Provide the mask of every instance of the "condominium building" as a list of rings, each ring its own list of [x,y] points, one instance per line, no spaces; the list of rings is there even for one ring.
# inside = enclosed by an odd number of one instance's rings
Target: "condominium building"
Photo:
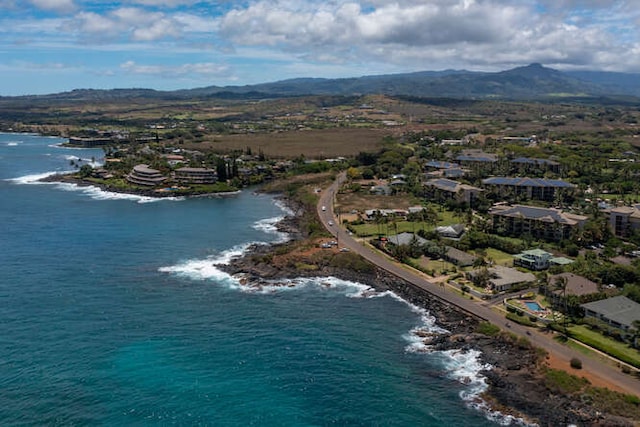
[[[126,176],[127,181],[134,184],[138,185],[151,186],[157,186],[162,184],[166,179],[166,177],[162,175],[160,171],[151,168],[145,164],[140,164],[135,166],[131,172]]]

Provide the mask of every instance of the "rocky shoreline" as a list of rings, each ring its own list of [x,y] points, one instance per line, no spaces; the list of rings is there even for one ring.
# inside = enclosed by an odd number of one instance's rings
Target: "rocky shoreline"
[[[123,194],[127,194],[144,197],[157,198],[184,197],[223,197],[238,194],[240,190],[228,192],[205,193],[194,191],[183,191],[177,192],[167,191],[163,191],[155,189],[146,189],[142,188],[130,189],[125,190],[121,188],[115,187],[105,184],[87,180],[78,177],[73,173],[56,173],[40,179],[41,182],[54,182],[73,184],[82,187],[97,187],[104,191]]]
[[[488,388],[476,406],[480,406],[489,414],[503,414],[497,417],[504,422],[512,421],[512,425],[562,426],[566,425],[589,426],[634,426],[633,422],[628,419],[598,412],[587,400],[581,401],[549,388],[546,383],[544,373],[545,356],[527,341],[502,333],[490,336],[478,332],[479,320],[472,316],[375,266],[367,273],[324,265],[312,270],[296,268],[292,263],[277,265],[269,261],[271,254],[287,252],[289,243],[284,243],[269,246],[261,245],[252,246],[242,257],[232,259],[230,263],[219,267],[230,274],[243,278],[244,282],[256,287],[271,286],[277,281],[301,277],[333,277],[365,284],[380,292],[390,290],[408,302],[426,310],[437,319],[438,326],[446,329],[450,333],[435,336],[429,335],[424,338],[432,349],[437,351],[456,350],[480,350],[482,363],[489,364],[492,368],[483,372]],[[295,216],[288,216],[277,225],[279,231],[287,233],[293,239],[303,239]]]
[[[327,265],[318,265],[313,269],[303,269],[295,267],[295,263],[276,264],[268,261],[274,253],[285,253],[290,250],[289,243],[270,245],[254,245],[241,257],[232,259],[229,264],[218,266],[233,276],[242,277],[244,282],[255,288],[270,286],[275,282],[287,283],[287,279],[303,277],[332,277],[368,285],[378,292],[391,291],[408,302],[427,311],[437,319],[437,324],[450,333],[438,335],[425,334],[424,339],[432,350],[439,351],[456,350],[480,350],[481,363],[490,365],[491,369],[483,371],[488,388],[481,398],[473,404],[490,415],[502,414],[495,417],[504,424],[511,420],[513,425],[568,426],[635,426],[634,422],[628,419],[598,412],[590,403],[588,399],[578,400],[548,387],[544,378],[544,356],[525,341],[503,334],[489,336],[478,332],[479,319],[427,293],[375,266],[371,266],[366,272]],[[139,190],[125,191],[78,178],[72,174],[54,174],[40,181],[69,183],[81,186],[94,186],[106,191],[149,197],[188,197],[223,196],[237,193],[183,194],[159,193],[153,190]],[[287,234],[292,241],[301,242],[306,238],[301,231],[299,220],[303,209],[290,200],[281,198],[295,214],[286,217],[277,224],[277,229]],[[303,259],[308,266],[316,261],[304,255],[296,254],[297,259]]]

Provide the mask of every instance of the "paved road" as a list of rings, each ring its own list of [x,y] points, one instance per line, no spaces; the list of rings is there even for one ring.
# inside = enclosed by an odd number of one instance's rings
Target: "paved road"
[[[585,355],[555,341],[550,333],[535,331],[518,324],[506,320],[505,317],[479,302],[475,302],[447,290],[440,285],[432,283],[414,271],[405,266],[394,261],[370,247],[364,245],[353,238],[344,228],[340,227],[334,214],[333,202],[338,189],[345,179],[345,174],[341,173],[330,187],[322,192],[318,205],[318,214],[321,221],[324,225],[334,236],[338,242],[340,247],[345,247],[359,254],[374,264],[439,298],[457,306],[473,314],[498,326],[502,329],[527,338],[535,345],[548,351],[568,366],[571,358],[576,357],[582,361],[583,369],[590,373],[614,384],[629,393],[640,396],[640,380],[622,373],[619,369],[594,359],[585,357]]]

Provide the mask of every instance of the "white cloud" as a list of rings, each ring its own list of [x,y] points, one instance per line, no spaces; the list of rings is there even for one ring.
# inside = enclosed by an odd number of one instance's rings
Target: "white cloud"
[[[175,38],[181,36],[184,25],[161,12],[150,12],[141,8],[129,8],[116,9],[106,14],[99,14],[92,12],[80,12],[74,17],[72,22],[68,27],[74,30],[81,39],[86,36],[95,41],[107,41],[116,38],[138,41],[152,41]]]
[[[212,77],[228,77],[230,73],[229,67],[225,64],[207,63],[197,63],[183,64],[175,66],[171,65],[142,65],[132,61],[128,61],[120,65],[121,69],[128,73],[148,75],[157,75],[167,77],[178,77],[192,75],[196,75]]]
[[[482,67],[500,68],[532,62],[561,65],[603,64],[596,62],[614,52],[624,57],[629,46],[618,32],[624,19],[628,20],[629,2],[615,2],[615,8],[607,15],[602,8],[609,2],[595,0],[588,2],[598,10],[570,9],[581,2],[566,1],[560,6],[547,5],[530,0],[520,2],[499,0],[398,0],[391,2],[384,0],[357,1],[353,0],[336,0],[329,2],[278,0],[258,0],[245,7],[238,6],[219,19],[220,34],[236,46],[263,46],[278,49],[312,61],[337,63],[338,61],[390,63],[414,69],[448,68],[454,65],[467,68]],[[626,39],[637,40],[638,34],[630,35]],[[572,21],[578,14],[582,19]],[[617,62],[631,60],[620,58]],[[621,68],[634,66],[630,63]]]
[[[30,0],[30,3],[40,9],[49,11],[53,11],[63,13],[70,12],[76,9],[76,5],[74,4],[73,0]]]

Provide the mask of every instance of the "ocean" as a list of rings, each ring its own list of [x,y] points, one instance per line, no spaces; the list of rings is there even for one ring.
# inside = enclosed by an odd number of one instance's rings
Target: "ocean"
[[[271,196],[256,193],[249,189],[228,197],[158,199],[105,192],[97,188],[37,181],[46,175],[75,170],[71,162],[101,164],[102,150],[62,148],[62,139],[26,134],[0,134],[0,343],[0,425],[149,425],[280,426],[370,425],[390,426],[484,426],[509,423],[512,419],[484,410],[475,398],[485,387],[477,352],[433,352],[421,344],[415,333],[419,329],[439,330],[436,322],[425,312],[390,293],[371,295],[367,285],[332,279],[300,279],[292,277],[287,286],[250,290],[215,266],[241,254],[253,243],[267,244],[288,239],[273,226],[288,211]]]

